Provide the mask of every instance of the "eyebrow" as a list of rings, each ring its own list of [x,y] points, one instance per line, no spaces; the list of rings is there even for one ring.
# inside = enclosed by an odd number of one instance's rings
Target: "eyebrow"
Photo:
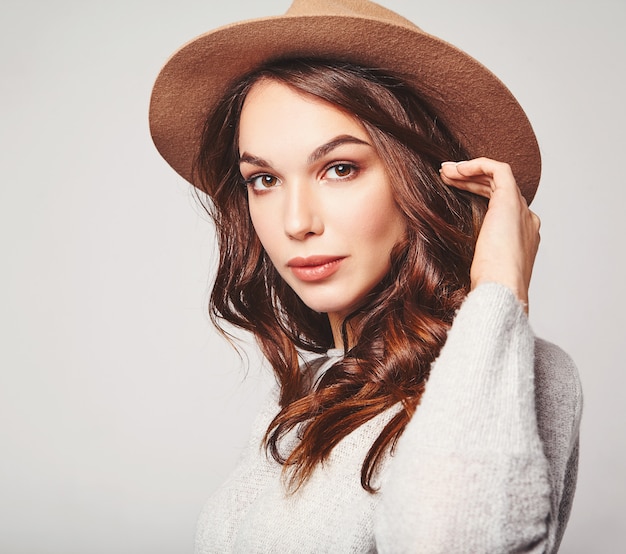
[[[371,147],[372,145],[365,141],[351,135],[341,135],[332,139],[326,143],[316,148],[308,157],[307,162],[310,165],[314,163],[335,149],[345,144],[354,144],[363,145]],[[239,163],[243,162],[261,167],[272,167],[272,164],[262,158],[261,158],[245,152],[240,155]]]

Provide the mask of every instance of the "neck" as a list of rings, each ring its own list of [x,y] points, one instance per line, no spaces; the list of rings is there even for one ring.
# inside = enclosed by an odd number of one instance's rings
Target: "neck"
[[[339,314],[335,313],[327,313],[328,317],[331,328],[335,348],[343,349],[344,345],[342,337],[342,328],[344,317]],[[348,345],[345,346],[349,347],[353,343],[352,336],[350,330],[350,326],[349,324],[347,329],[348,335]]]

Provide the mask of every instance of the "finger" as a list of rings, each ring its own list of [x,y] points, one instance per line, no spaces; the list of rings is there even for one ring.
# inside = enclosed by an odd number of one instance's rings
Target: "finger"
[[[492,194],[492,186],[491,182],[484,182],[472,180],[452,179],[442,174],[442,180],[445,184],[456,188],[460,190],[464,190],[486,198],[490,198]]]
[[[490,177],[483,172],[475,171],[470,174],[461,172],[461,167],[468,162],[466,161],[452,162],[446,161],[441,164],[440,173],[452,179],[456,179],[465,180],[469,178],[476,179],[489,179]]]
[[[440,174],[445,183],[451,185],[455,186],[458,188],[467,189],[466,183],[472,182],[477,185],[481,185],[491,189],[493,186],[491,177],[483,174],[476,174],[471,176],[467,176],[460,173],[457,167],[461,162],[445,162],[441,165]],[[486,194],[486,192],[480,191],[480,194]],[[473,190],[472,192],[478,192]]]
[[[449,182],[455,182],[460,183],[467,182],[471,182],[485,186],[493,189],[493,178],[486,176],[473,176],[469,177],[457,175],[450,176],[444,172],[441,172],[441,177]]]
[[[531,218],[535,227],[536,232],[537,231],[538,233],[541,227],[541,221],[538,215],[534,212],[530,210],[529,210]]]
[[[512,171],[509,165],[505,163],[482,157],[470,160],[453,163],[444,162],[441,173],[453,179],[470,179],[474,180],[478,179],[482,182],[486,182],[487,178],[493,186],[517,187]]]

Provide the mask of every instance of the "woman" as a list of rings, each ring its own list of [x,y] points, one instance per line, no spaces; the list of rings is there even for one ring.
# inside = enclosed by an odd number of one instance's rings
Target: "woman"
[[[154,141],[169,164],[208,196],[220,246],[220,260],[210,310],[219,329],[224,321],[252,332],[277,376],[278,388],[260,412],[248,449],[231,477],[208,502],[198,525],[197,552],[556,552],[569,515],[576,477],[580,392],[575,367],[559,348],[533,337],[527,318],[528,289],[539,238],[539,219],[527,208],[538,183],[540,164],[534,134],[520,107],[501,83],[473,59],[376,4],[359,0],[325,1],[300,0],[282,17],[240,23],[203,35],[179,51],[163,69],[153,91],[151,122]]]

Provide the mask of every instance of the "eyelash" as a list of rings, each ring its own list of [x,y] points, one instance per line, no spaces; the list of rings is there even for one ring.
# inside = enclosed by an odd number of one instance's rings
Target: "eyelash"
[[[347,180],[355,177],[359,170],[358,166],[353,163],[347,162],[334,162],[324,170],[324,175],[327,175],[330,170],[336,169],[343,166],[344,167],[350,169],[350,174],[343,176],[339,175],[336,177],[330,179],[333,180]]]
[[[265,186],[261,184],[257,187],[255,183],[257,180],[267,177],[274,179],[277,183],[280,180],[274,176],[270,174],[263,173],[261,174],[257,174],[253,175],[247,179],[244,179],[243,183],[245,187],[246,186],[251,188],[256,191],[262,191],[271,189],[274,185],[269,186]]]
[[[349,162],[333,162],[324,169],[322,174],[324,179],[327,179],[333,181],[340,181],[352,179],[358,174],[359,168],[356,164]],[[243,185],[252,189],[257,192],[263,192],[275,187],[277,183],[280,183],[280,179],[269,173],[260,173],[252,175],[248,178],[243,180]],[[334,177],[326,177],[331,170],[336,170],[341,167],[351,170],[349,174],[344,176],[338,175]],[[265,178],[269,178],[274,180],[275,184],[268,186],[256,182]]]

